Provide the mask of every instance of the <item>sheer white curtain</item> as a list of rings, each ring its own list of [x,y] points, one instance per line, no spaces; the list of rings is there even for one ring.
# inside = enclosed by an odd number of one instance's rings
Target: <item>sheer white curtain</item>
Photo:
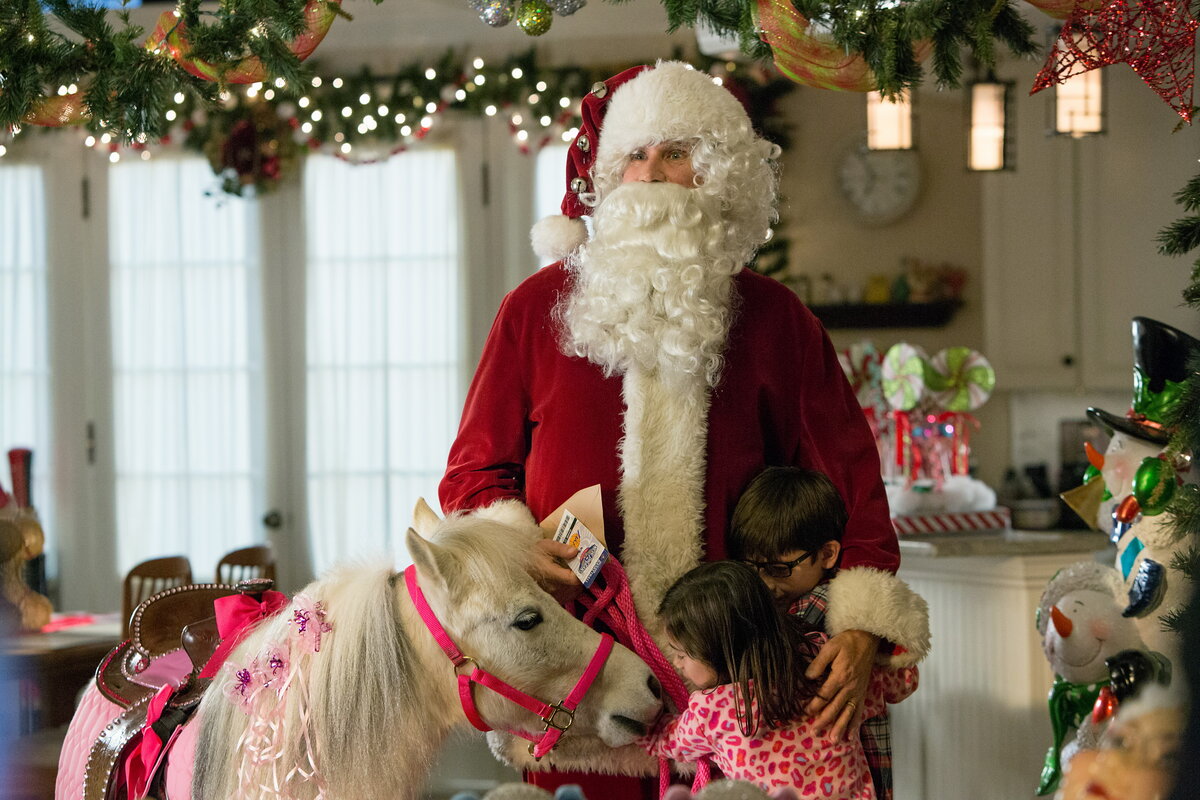
[[[52,553],[55,530],[48,480],[51,466],[51,390],[48,346],[46,232],[46,210],[43,168],[32,164],[0,165],[0,457],[0,482],[11,494],[12,486],[6,454],[11,447],[28,447],[34,451],[33,502],[47,534],[46,551]]]
[[[454,150],[426,146],[380,163],[354,166],[332,157],[308,157],[305,186],[307,230],[307,493],[314,568],[320,572],[339,559],[389,553],[400,563],[408,561],[404,540],[415,501],[421,496],[437,509],[436,490],[461,409],[460,342],[462,296],[457,165]]]
[[[544,146],[537,154],[534,200],[534,220],[539,220],[547,216],[561,213],[560,209],[566,188],[565,171],[569,144]]]
[[[228,550],[260,541],[263,485],[260,289],[255,204],[232,197],[209,198],[204,192],[214,184],[211,171],[204,159],[188,157],[119,163],[109,169],[109,230],[118,548],[118,567],[123,571],[145,558],[180,553],[190,555],[197,578],[207,578],[219,557]]]

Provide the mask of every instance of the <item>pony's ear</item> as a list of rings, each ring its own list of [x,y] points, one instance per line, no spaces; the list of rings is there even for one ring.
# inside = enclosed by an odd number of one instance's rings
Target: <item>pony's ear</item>
[[[442,520],[432,509],[423,497],[417,500],[413,512],[413,527],[419,532],[421,536],[428,538],[431,534],[433,530]]]
[[[423,578],[437,582],[444,587],[449,585],[447,570],[452,568],[451,561],[441,547],[425,539],[412,528],[408,528],[406,535],[406,543],[409,553]]]

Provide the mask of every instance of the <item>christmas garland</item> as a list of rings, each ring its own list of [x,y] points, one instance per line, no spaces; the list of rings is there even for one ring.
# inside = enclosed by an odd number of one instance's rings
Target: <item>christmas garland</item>
[[[114,13],[73,0],[6,0],[0,6],[0,131],[28,124],[82,124],[91,131],[129,142],[157,139],[168,133],[165,112],[179,92],[215,108],[228,84],[281,80],[299,86],[307,78],[301,64],[335,16],[345,16],[338,0],[224,0],[213,12],[201,11],[200,0],[181,0],[149,36],[123,11]],[[912,43],[925,38],[932,42],[934,71],[941,83],[955,86],[961,71],[959,49],[964,45],[984,63],[991,63],[996,39],[1018,54],[1033,51],[1031,32],[1007,0],[905,0],[901,2],[794,0],[794,9],[813,22],[827,27],[836,46],[862,55],[885,92],[895,92],[920,80]],[[699,24],[739,36],[745,49],[764,59],[771,49],[761,41],[755,17],[771,0],[663,0],[671,29]],[[575,13],[583,0],[539,0],[535,6],[515,8],[510,0],[466,0],[492,25],[518,12],[518,20],[529,33],[545,32],[551,13]]]
[[[354,163],[377,161],[408,149],[436,131],[447,115],[492,116],[505,120],[515,146],[527,154],[555,141],[571,141],[578,127],[578,102],[594,84],[629,65],[593,68],[542,66],[534,49],[496,63],[447,53],[434,64],[412,63],[384,76],[364,68],[351,76],[314,76],[297,85],[281,79],[224,90],[212,107],[181,91],[171,98],[157,126],[166,130],[159,143],[178,142],[207,156],[225,192],[242,196],[267,192],[288,176],[290,165],[304,152],[327,152]],[[788,144],[788,129],[776,107],[780,98],[794,89],[794,84],[763,69],[704,59],[695,65],[715,75],[742,101],[760,133],[783,147]],[[149,156],[157,142],[122,143],[118,137],[91,135],[85,143],[108,151],[114,160],[131,151]]]

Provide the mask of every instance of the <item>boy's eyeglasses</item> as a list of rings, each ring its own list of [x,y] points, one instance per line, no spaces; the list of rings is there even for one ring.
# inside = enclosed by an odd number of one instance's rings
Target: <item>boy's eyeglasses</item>
[[[794,568],[805,561],[816,557],[817,552],[808,552],[795,559],[788,561],[757,561],[746,559],[742,561],[758,570],[763,576],[774,579],[784,579],[789,578]]]

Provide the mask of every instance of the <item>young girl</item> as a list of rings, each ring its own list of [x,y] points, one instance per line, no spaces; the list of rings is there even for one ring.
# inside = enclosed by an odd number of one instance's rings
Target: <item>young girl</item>
[[[652,754],[689,762],[709,755],[726,778],[751,781],[769,792],[790,786],[805,797],[869,800],[876,798],[858,731],[852,731],[839,742],[818,734],[801,710],[820,684],[803,678],[806,666],[826,636],[777,610],[770,593],[752,567],[737,561],[705,563],[688,572],[666,594],[660,608],[676,668],[696,687],[683,714],[659,726],[643,743]],[[872,675],[863,716],[876,716],[887,702],[899,702],[917,688],[916,667],[888,670],[876,668]]]

